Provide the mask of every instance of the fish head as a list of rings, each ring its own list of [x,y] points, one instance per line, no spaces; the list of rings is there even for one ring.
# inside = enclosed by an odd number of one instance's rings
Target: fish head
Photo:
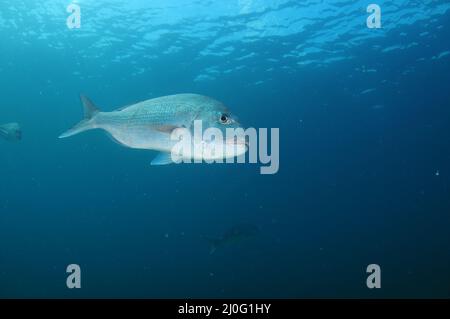
[[[216,102],[204,107],[196,119],[201,121],[202,131],[202,146],[204,150],[203,155],[203,159],[208,160],[223,159],[236,157],[241,155],[248,151],[248,145],[244,130],[242,126],[238,120],[237,116],[230,112],[228,108],[221,103],[216,101]]]

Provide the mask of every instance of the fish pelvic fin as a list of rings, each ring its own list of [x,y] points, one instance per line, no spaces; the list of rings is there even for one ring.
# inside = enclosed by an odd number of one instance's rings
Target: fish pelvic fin
[[[173,158],[171,153],[167,152],[161,152],[152,160],[151,165],[151,166],[155,166],[168,165],[173,164],[180,160],[181,159],[177,157]]]
[[[82,94],[80,96],[84,111],[84,119],[77,124],[73,127],[59,136],[59,138],[66,138],[77,134],[94,128],[93,119],[100,111],[88,97]]]

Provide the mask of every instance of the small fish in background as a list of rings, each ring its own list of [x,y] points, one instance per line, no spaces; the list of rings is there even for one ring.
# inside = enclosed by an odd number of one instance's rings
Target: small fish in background
[[[6,124],[0,125],[0,137],[1,137],[9,141],[18,141],[22,139],[22,132],[20,127],[18,123],[10,123]]]
[[[450,55],[450,51],[444,51],[440,53],[436,56],[434,56],[430,59],[434,60],[437,60]]]
[[[211,237],[203,237],[208,241],[210,245],[210,254],[213,254],[218,248],[235,243],[238,243],[242,241],[256,236],[260,233],[260,229],[256,226],[252,224],[241,224],[234,226],[227,230],[222,236],[217,238]]]
[[[126,147],[138,149],[156,150],[161,153],[152,161],[152,165],[164,165],[173,163],[171,156],[171,151],[177,142],[171,139],[171,133],[178,129],[188,129],[192,135],[194,127],[194,121],[201,120],[203,124],[203,130],[210,128],[219,128],[225,137],[227,128],[240,128],[238,121],[222,103],[209,97],[196,94],[178,94],[146,100],[111,112],[102,112],[85,96],[81,95],[81,99],[84,109],[84,119],[72,128],[58,137],[66,138],[88,130],[101,129],[107,132],[113,140]],[[244,154],[247,150],[247,143],[244,136],[222,141],[220,140],[206,141],[210,147],[220,147],[224,148],[223,159],[235,157]],[[183,159],[194,159],[192,154],[178,154]],[[201,158],[206,160],[218,158]]]
[[[364,91],[360,92],[360,95],[363,95],[376,91],[376,88],[369,88],[371,89],[362,90]]]

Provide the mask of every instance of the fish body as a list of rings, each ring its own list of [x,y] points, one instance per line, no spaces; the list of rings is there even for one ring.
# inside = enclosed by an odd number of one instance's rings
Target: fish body
[[[172,134],[177,130],[183,130],[189,132],[193,137],[194,121],[201,121],[204,130],[211,127],[219,129],[225,137],[227,128],[238,128],[239,124],[234,117],[222,103],[214,99],[199,94],[177,94],[147,100],[109,112],[101,112],[86,96],[80,96],[85,110],[85,119],[71,129],[61,135],[60,138],[65,138],[92,129],[101,129],[105,131],[118,143],[129,148],[154,150],[162,152],[163,156],[158,156],[155,164],[166,164],[167,157],[179,141],[173,138]],[[239,138],[232,141],[224,141],[225,153],[224,158],[233,157],[245,153],[247,149],[245,140]],[[184,159],[186,154],[177,154]],[[193,152],[187,157],[193,157]]]
[[[6,124],[0,125],[0,137],[10,141],[18,141],[22,139],[22,132],[20,127],[18,123],[10,123]]]

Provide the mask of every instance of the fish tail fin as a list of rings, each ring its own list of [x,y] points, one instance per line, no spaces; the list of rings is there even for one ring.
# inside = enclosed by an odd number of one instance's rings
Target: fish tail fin
[[[91,129],[93,128],[93,123],[92,119],[100,112],[99,110],[89,98],[81,94],[80,97],[83,106],[84,112],[84,119],[77,124],[73,127],[59,136],[59,138],[66,138]]]

